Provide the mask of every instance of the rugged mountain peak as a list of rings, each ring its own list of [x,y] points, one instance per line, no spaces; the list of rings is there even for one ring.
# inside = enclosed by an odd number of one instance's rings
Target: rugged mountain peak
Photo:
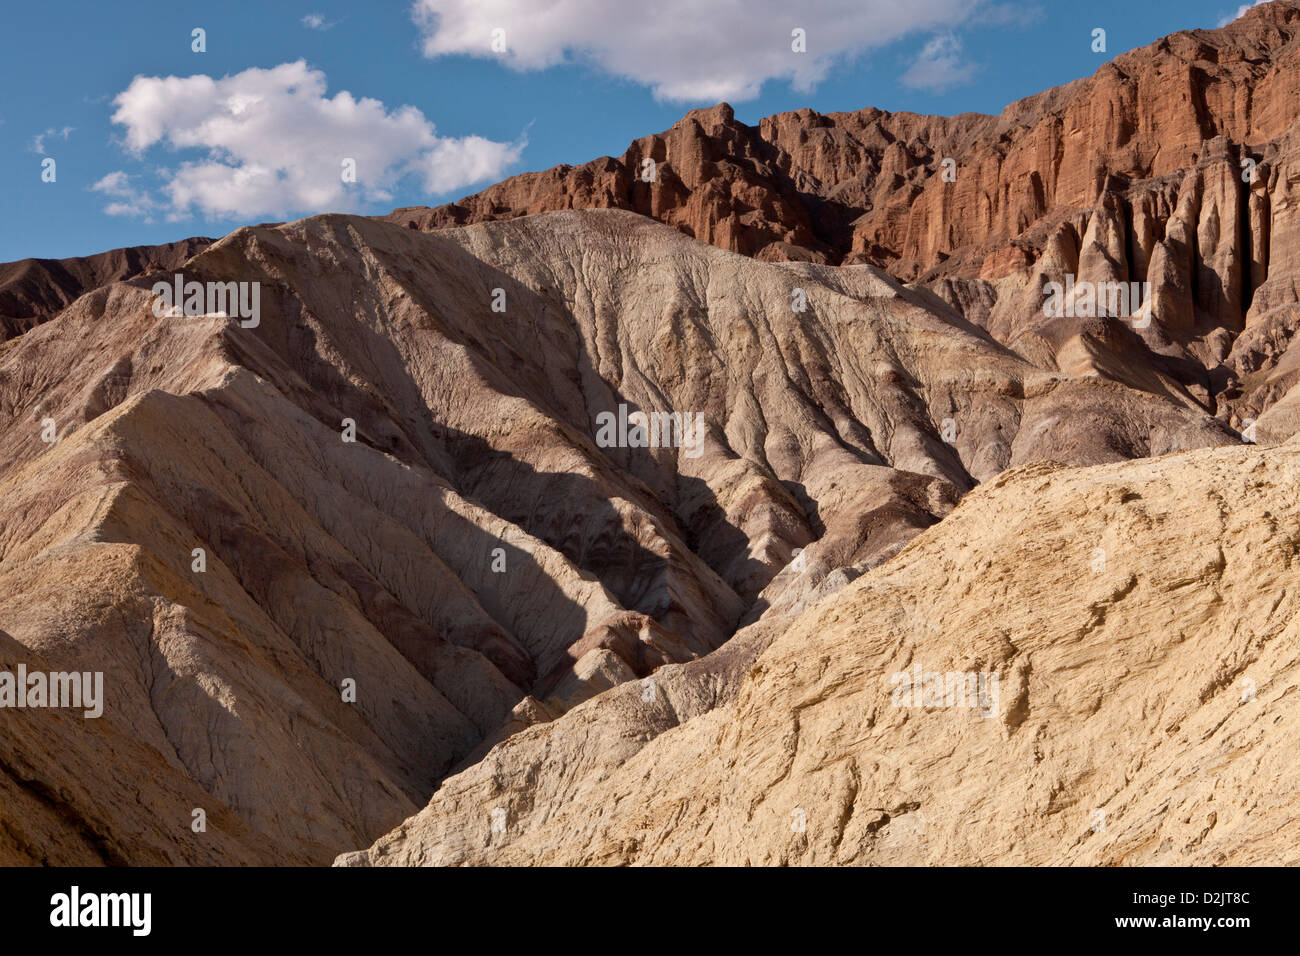
[[[737,122],[728,104],[692,111],[665,133],[635,141],[621,157],[518,176],[446,207],[397,209],[389,218],[420,228],[436,228],[565,208],[626,208],[663,220],[702,240],[764,259],[805,259],[833,263],[871,262],[903,277],[981,275],[985,261],[1013,243],[1036,259],[1035,232],[1066,210],[1086,212],[1109,190],[1163,177],[1198,163],[1204,141],[1226,136],[1239,155],[1247,145],[1260,150],[1294,123],[1297,85],[1293,69],[1300,15],[1296,0],[1277,0],[1220,30],[1177,33],[1104,64],[1094,76],[1012,103],[998,116],[929,117],[871,109],[826,115],[807,109],[765,117],[756,128]],[[644,160],[653,159],[662,178],[646,181]]]

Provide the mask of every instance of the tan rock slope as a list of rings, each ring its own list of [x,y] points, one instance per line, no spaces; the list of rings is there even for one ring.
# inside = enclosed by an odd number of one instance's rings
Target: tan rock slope
[[[1179,34],[993,117],[791,113],[748,128],[719,106],[634,145],[623,159],[515,178],[455,206],[371,218],[329,215],[86,259],[0,265],[0,667],[103,672],[104,714],[0,708],[0,863],[231,864],[348,863],[1293,862],[1291,571],[1300,383],[1295,59],[1300,1],[1278,0],[1221,31]],[[1042,287],[1071,276],[1083,283],[1148,281],[1151,300],[1134,314],[1047,318]],[[257,284],[257,321],[214,308],[167,316],[151,289],[179,272],[190,282]],[[999,691],[980,707],[894,706],[895,677],[917,668]],[[936,176],[945,155],[957,159],[955,184]],[[664,441],[636,441],[639,415]],[[633,179],[654,158],[655,182]]]
[[[800,616],[749,661],[670,669],[652,697],[631,686],[602,695],[552,723],[525,730],[443,785],[423,811],[346,864],[1296,864],[1300,819],[1295,810],[1300,774],[1291,751],[1300,726],[1299,608],[1300,448],[1206,450],[1084,469],[1037,465],[1013,470],[972,492],[943,523],[925,532],[894,559]],[[987,715],[940,686],[933,698],[899,701],[897,678],[921,672],[996,675]],[[740,635],[730,653],[762,639]],[[709,680],[722,685],[701,705]]]
[[[70,832],[52,861],[324,860],[381,834],[417,809],[445,775],[523,725],[549,720],[604,689],[720,648],[739,624],[794,611],[878,563],[949,511],[966,489],[1014,464],[1051,457],[1077,465],[1237,441],[1191,402],[1033,368],[941,305],[873,269],[763,263],[701,244],[635,213],[556,213],[429,235],[353,216],[237,230],[185,264],[187,278],[260,282],[260,324],[249,329],[227,316],[155,317],[148,277],[102,287],[0,349],[0,623],[15,667],[23,647],[64,667],[104,672],[113,705],[95,731],[109,736],[105,754],[146,746],[151,769],[128,762],[138,796],[105,809],[90,801],[95,779],[124,776],[115,759],[70,770],[52,748],[3,737],[11,789],[54,793]],[[597,421],[620,406],[701,416],[695,447],[600,448]],[[42,846],[25,817],[4,818],[18,846]],[[225,842],[185,829],[198,807]],[[356,703],[342,700],[344,681],[356,681]]]

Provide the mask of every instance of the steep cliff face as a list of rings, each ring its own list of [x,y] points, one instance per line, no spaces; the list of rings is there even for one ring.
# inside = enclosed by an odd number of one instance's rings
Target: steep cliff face
[[[691,112],[669,131],[635,141],[621,157],[519,176],[446,207],[398,209],[386,219],[425,230],[571,208],[624,208],[658,219],[702,241],[760,259],[878,265],[904,281],[922,283],[1032,363],[1077,374],[1097,374],[1158,391],[1171,381],[1231,427],[1246,431],[1254,420],[1273,438],[1294,434],[1292,404],[1263,420],[1295,383],[1292,361],[1283,361],[1297,322],[1300,265],[1294,253],[1300,156],[1295,126],[1300,100],[1300,2],[1282,0],[1259,6],[1221,30],[1182,32],[1113,59],[1092,77],[1010,104],[1000,116],[930,117],[873,110],[823,115],[808,109],[767,117],[756,128],[737,122],[727,104]],[[1136,337],[1118,323],[1139,308],[1113,308],[1083,320],[1043,316],[1044,285],[1068,279],[1081,283],[1146,283]]]
[[[573,208],[626,208],[668,223],[705,242],[758,258],[874,263],[907,280],[925,276],[997,277],[1036,262],[1055,223],[1095,208],[1109,192],[1128,197],[1134,249],[1123,250],[1133,272],[1145,274],[1153,246],[1162,239],[1185,173],[1206,158],[1204,144],[1222,138],[1214,158],[1259,161],[1256,188],[1216,191],[1209,204],[1220,212],[1218,234],[1195,229],[1203,243],[1238,241],[1227,220],[1254,216],[1262,229],[1276,195],[1274,148],[1295,122],[1300,83],[1293,68],[1300,41],[1300,3],[1280,0],[1251,10],[1222,30],[1181,32],[1107,62],[1095,76],[1013,103],[999,116],[968,114],[947,118],[875,110],[823,115],[808,109],[765,117],[756,128],[737,122],[728,104],[689,113],[669,131],[635,141],[622,156],[517,176],[446,207],[398,209],[386,219],[424,229]],[[1266,259],[1266,248],[1239,249],[1259,270]],[[1197,209],[1204,189],[1193,186]]]

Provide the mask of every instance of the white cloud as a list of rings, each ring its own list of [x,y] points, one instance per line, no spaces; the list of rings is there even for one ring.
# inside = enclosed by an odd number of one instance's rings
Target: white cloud
[[[325,74],[299,61],[267,69],[253,68],[218,80],[206,75],[154,77],[137,76],[114,100],[113,122],[125,128],[125,147],[138,157],[156,144],[200,154],[161,174],[170,218],[179,218],[195,210],[218,218],[246,218],[328,210],[355,211],[365,202],[391,200],[391,190],[405,175],[419,176],[430,192],[445,192],[499,177],[518,159],[524,143],[500,143],[473,136],[460,139],[441,137],[420,110],[407,105],[390,111],[376,98],[355,98],[345,90],[327,98]],[[355,160],[357,183],[345,183],[341,175],[345,159]]]
[[[971,80],[975,71],[973,64],[963,62],[963,49],[961,41],[952,33],[944,33],[935,36],[926,43],[916,59],[900,78],[903,85],[917,89],[925,89],[935,92],[942,92],[967,83]]]
[[[468,182],[478,182],[499,177],[501,170],[518,159],[518,147],[512,144],[491,141],[479,136],[469,136],[456,139],[442,139],[426,154],[421,157],[420,164],[427,190],[434,194],[446,193]]]
[[[59,136],[66,141],[75,128],[70,126],[66,126],[61,129],[50,128],[41,133],[34,136],[30,149],[34,152],[41,155],[45,155],[45,139]]]
[[[1254,2],[1240,5],[1235,15],[1224,15],[1217,24],[1220,28],[1242,17],[1251,7],[1260,5],[1264,3],[1271,2],[1271,0],[1254,0]]]
[[[105,214],[117,216],[127,216],[152,221],[152,213],[157,205],[156,201],[145,192],[131,185],[130,178],[126,172],[118,170],[108,174],[91,186],[91,190],[105,194],[113,200],[104,207]]]
[[[573,61],[589,63],[608,73],[649,85],[658,99],[691,101],[744,100],[757,96],[764,81],[787,79],[801,92],[811,91],[837,60],[868,49],[884,46],[912,32],[951,28],[978,15],[987,5],[984,0],[813,0],[795,5],[783,0],[702,3],[698,0],[661,0],[595,4],[585,0],[416,0],[411,12],[421,32],[426,57],[456,54],[500,58],[513,69],[533,70]],[[796,28],[805,30],[807,53],[793,53],[791,33]],[[504,30],[506,53],[492,50],[493,30]]]
[[[330,29],[341,21],[327,21],[323,15],[319,13],[310,13],[301,18],[300,22],[305,27],[309,29],[324,31]]]

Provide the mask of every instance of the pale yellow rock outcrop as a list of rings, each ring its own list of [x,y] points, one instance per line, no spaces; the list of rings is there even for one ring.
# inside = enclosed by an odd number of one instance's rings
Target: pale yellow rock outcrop
[[[920,535],[901,554],[799,616],[757,656],[719,705],[655,732],[657,702],[643,703],[627,687],[604,694],[553,723],[532,728],[499,745],[480,764],[444,782],[425,809],[364,852],[340,857],[344,864],[1296,864],[1300,834],[1294,742],[1300,732],[1300,498],[1300,449],[1290,446],[1201,450],[1152,460],[1076,469],[1039,464],[1017,469],[972,492],[942,524]],[[925,671],[997,674],[998,705],[990,718],[969,707],[896,706],[890,677],[919,663]],[[504,807],[510,825],[493,834],[489,813]]]

